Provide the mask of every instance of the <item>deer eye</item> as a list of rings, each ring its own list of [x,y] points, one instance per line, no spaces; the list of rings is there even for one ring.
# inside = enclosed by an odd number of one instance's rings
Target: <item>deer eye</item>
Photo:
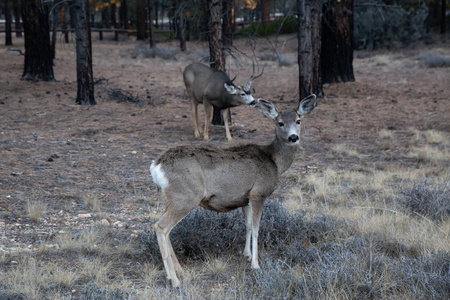
[[[285,125],[284,122],[278,122],[278,124],[281,128],[282,127]]]
[[[241,92],[240,95],[241,97],[245,97],[246,95],[246,93],[245,92]]]
[[[296,121],[296,124],[300,125],[301,124],[301,120],[300,119]]]

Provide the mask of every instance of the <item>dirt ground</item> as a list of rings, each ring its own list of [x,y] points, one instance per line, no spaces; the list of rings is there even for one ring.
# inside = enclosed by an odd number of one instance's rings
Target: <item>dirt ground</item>
[[[98,105],[88,107],[75,105],[76,89],[76,75],[74,41],[69,44],[58,42],[54,70],[56,82],[26,82],[20,80],[23,69],[24,57],[8,51],[6,45],[0,47],[0,253],[20,249],[35,250],[52,235],[66,231],[76,231],[101,221],[136,235],[140,230],[148,230],[148,222],[160,215],[161,209],[149,172],[151,160],[168,148],[177,145],[206,143],[195,138],[189,114],[189,105],[182,78],[182,71],[189,63],[203,58],[208,48],[206,43],[188,43],[185,54],[177,51],[177,42],[158,43],[158,48],[177,52],[171,59],[146,57],[135,49],[147,47],[131,39],[115,43],[110,37],[100,41],[94,36],[93,47],[94,73]],[[437,40],[428,46],[421,43],[406,48],[389,51],[355,52],[354,66],[356,82],[324,85],[325,96],[319,99],[317,108],[305,119],[300,153],[273,196],[283,197],[289,190],[293,178],[301,178],[306,172],[321,172],[327,168],[344,169],[388,168],[400,164],[415,164],[405,153],[413,128],[420,130],[432,129],[450,133],[450,68],[428,68],[419,57],[428,53],[450,56],[450,46]],[[271,53],[274,46],[292,65],[280,67],[276,61],[258,59],[259,66],[264,68],[264,75],[253,82],[257,97],[269,98],[280,108],[294,108],[298,100],[298,67],[296,63],[296,39],[291,36],[281,36],[278,41],[263,39],[254,40],[256,56]],[[242,106],[232,110],[232,133],[235,143],[269,143],[273,135],[272,123],[261,116],[256,108]],[[237,83],[245,81],[251,73],[251,43],[244,39],[235,41],[237,61],[228,57],[228,70],[232,77],[237,74]],[[115,101],[106,92],[117,87],[143,100],[141,105]],[[31,222],[26,207],[35,202],[45,203],[45,212],[39,222]],[[208,143],[224,146],[228,145],[223,127],[213,126]],[[380,134],[383,130],[392,132],[396,144],[384,145]],[[343,155],[335,150],[339,144],[349,151],[356,151],[359,155]],[[22,39],[15,39],[13,48],[24,48]],[[95,210],[89,202],[100,205]]]

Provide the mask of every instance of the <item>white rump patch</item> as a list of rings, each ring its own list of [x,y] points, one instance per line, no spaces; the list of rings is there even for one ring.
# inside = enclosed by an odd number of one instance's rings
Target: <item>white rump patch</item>
[[[151,175],[155,184],[157,185],[158,189],[164,190],[167,186],[168,184],[168,180],[166,176],[164,170],[163,172],[161,164],[155,165],[155,161],[153,160],[151,165],[150,168]]]

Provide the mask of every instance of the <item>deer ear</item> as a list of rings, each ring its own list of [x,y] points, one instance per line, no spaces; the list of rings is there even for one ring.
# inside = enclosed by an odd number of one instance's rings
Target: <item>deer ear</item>
[[[275,107],[270,101],[259,98],[258,101],[260,111],[263,116],[268,117],[272,119],[275,119],[278,115],[278,113]]]
[[[309,113],[314,109],[317,104],[316,100],[316,96],[315,94],[311,94],[311,95],[307,97],[300,101],[297,111],[297,112],[300,116],[305,115]]]
[[[230,85],[226,83],[224,83],[224,86],[228,93],[232,95],[235,94],[239,93],[238,92],[238,91],[233,84],[230,84]]]

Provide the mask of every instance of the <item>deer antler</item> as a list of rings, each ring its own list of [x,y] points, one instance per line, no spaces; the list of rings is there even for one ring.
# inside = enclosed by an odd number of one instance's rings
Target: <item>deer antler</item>
[[[255,76],[252,74],[249,79],[249,80],[246,81],[243,85],[243,86],[245,90],[249,90],[251,85],[252,80],[253,80],[260,77],[260,75],[261,77],[264,71],[264,67],[262,71],[262,72],[256,76]]]

